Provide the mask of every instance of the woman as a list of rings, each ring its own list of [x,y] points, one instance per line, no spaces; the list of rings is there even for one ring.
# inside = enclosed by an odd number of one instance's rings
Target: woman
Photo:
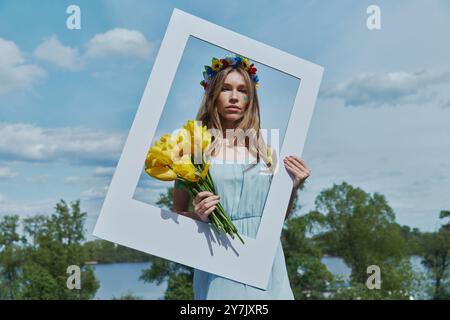
[[[260,116],[258,98],[256,90],[259,86],[255,68],[245,57],[235,56],[219,60],[214,58],[211,67],[207,66],[202,83],[205,91],[197,119],[210,129],[216,129],[221,135],[215,135],[209,153],[212,164],[209,169],[216,187],[217,195],[207,192],[200,192],[193,200],[193,212],[187,212],[191,201],[189,193],[176,183],[173,195],[173,210],[198,220],[206,222],[220,200],[241,235],[255,238],[276,164],[276,156],[259,136]],[[267,291],[199,270],[194,270],[194,281],[193,286],[195,299],[294,299],[287,274],[283,250],[280,240],[273,265]],[[299,186],[310,174],[310,170],[304,161],[295,156],[289,156],[284,159],[284,166],[293,182],[291,197],[285,219],[291,210],[295,195]],[[251,133],[243,141],[230,134],[230,130],[235,133],[238,128]],[[270,170],[271,174],[262,174],[263,170]]]

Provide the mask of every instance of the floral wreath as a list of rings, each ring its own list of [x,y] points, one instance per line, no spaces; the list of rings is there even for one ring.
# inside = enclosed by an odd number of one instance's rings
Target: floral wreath
[[[200,84],[206,91],[211,81],[216,75],[219,72],[229,66],[239,66],[246,70],[254,83],[256,88],[259,88],[259,79],[256,73],[257,69],[255,68],[253,62],[251,65],[248,58],[235,54],[237,55],[228,55],[222,59],[212,58],[211,66],[205,66],[205,71],[203,71],[203,76],[204,80],[201,81]]]

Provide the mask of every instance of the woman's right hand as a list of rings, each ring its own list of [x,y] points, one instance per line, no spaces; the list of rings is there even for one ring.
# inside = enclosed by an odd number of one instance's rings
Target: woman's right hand
[[[213,212],[216,207],[217,203],[219,203],[220,197],[210,192],[206,191],[201,191],[203,192],[198,193],[194,199],[193,202],[194,209],[194,213],[201,221],[206,222],[209,220],[209,215]]]

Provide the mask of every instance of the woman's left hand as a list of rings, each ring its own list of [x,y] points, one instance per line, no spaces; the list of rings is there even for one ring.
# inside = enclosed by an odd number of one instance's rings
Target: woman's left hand
[[[295,156],[288,156],[284,158],[284,165],[287,171],[293,182],[293,187],[296,188],[302,183],[310,176],[311,172],[311,171],[305,162],[305,161]]]

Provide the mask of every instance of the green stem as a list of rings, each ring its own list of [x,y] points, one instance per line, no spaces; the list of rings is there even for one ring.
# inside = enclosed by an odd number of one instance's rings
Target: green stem
[[[206,179],[210,185],[212,189],[215,193],[215,187],[209,172],[209,170],[206,176]]]
[[[245,243],[239,234],[237,230],[230,217],[226,214],[224,208],[219,201],[216,208],[210,216],[210,221],[215,230],[216,230],[220,233],[226,233],[230,235],[234,239],[236,234],[237,236],[243,244]],[[191,192],[194,197],[202,191],[207,191],[215,194],[214,186],[208,172],[206,179],[202,179],[200,183],[194,183],[183,180],[190,188]]]

